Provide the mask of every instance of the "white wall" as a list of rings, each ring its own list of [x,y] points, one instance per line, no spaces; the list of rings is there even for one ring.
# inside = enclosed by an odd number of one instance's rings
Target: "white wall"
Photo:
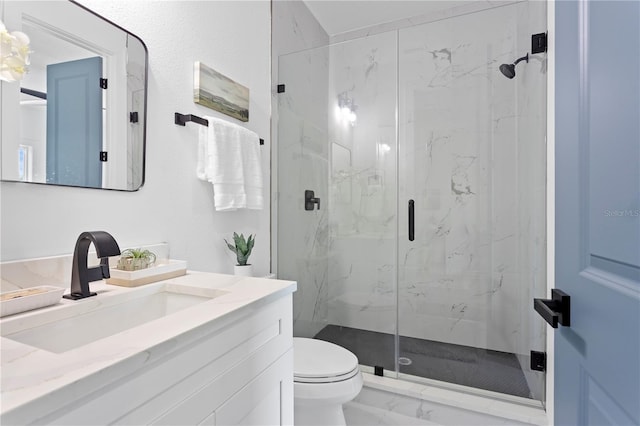
[[[265,139],[262,154],[265,200],[269,200],[270,100],[270,1],[117,1],[81,0],[81,3],[140,37],[147,45],[149,52],[148,117],[146,167],[146,183],[138,192],[124,192],[12,183],[0,183],[1,221],[1,261],[71,253],[79,233],[88,230],[104,230],[110,232],[123,248],[162,241],[170,243],[171,257],[188,260],[190,269],[231,273],[235,259],[225,246],[223,238],[229,238],[234,231],[257,234],[256,246],[250,260],[258,276],[269,272],[269,201],[263,211],[214,212],[211,186],[198,180],[195,175],[198,129],[194,123],[181,128],[173,123],[173,112],[220,116],[231,121],[235,120],[193,103],[193,62],[199,60],[250,89],[250,121],[245,125]]]

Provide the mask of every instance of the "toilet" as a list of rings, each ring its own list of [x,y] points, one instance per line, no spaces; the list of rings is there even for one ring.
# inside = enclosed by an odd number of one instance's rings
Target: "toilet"
[[[310,425],[346,425],[342,406],[357,396],[362,388],[363,382],[356,355],[346,349],[329,342],[307,338],[294,338],[294,422],[295,426]]]

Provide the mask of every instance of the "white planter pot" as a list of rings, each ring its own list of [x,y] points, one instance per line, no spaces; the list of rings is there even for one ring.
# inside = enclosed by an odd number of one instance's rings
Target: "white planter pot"
[[[251,264],[246,264],[248,265],[234,265],[234,275],[239,276],[252,277],[253,275],[253,269]]]

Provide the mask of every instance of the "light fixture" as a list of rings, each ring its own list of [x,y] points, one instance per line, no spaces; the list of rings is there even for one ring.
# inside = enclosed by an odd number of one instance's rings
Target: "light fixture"
[[[354,126],[357,119],[356,111],[358,107],[355,104],[353,99],[348,96],[348,92],[346,91],[338,94],[338,105],[343,122],[347,122]]]

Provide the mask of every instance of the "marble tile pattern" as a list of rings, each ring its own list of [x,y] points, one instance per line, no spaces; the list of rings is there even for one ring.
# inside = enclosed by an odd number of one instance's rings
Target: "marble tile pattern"
[[[390,32],[331,46],[329,88],[329,136],[332,152],[332,160],[337,159],[336,152],[345,153],[339,162],[331,161],[329,231],[330,235],[329,290],[328,306],[330,323],[358,328],[394,333],[396,325],[395,252],[397,179],[396,174],[396,142],[395,119],[397,63],[396,56],[396,33]],[[345,96],[357,106],[355,123],[351,124],[339,109],[339,96]]]
[[[510,63],[529,50],[530,34],[545,30],[544,7],[540,2],[522,2],[399,30],[398,34],[399,106],[399,147],[395,143],[395,32],[380,34],[331,46],[329,105],[330,141],[351,150],[350,167],[331,168],[330,205],[329,321],[333,324],[384,332],[395,332],[396,295],[394,275],[398,274],[398,328],[401,335],[515,353],[526,363],[526,353],[544,343],[530,299],[544,293],[545,192],[545,83],[544,54],[518,65],[516,79],[508,80],[498,70],[500,63]],[[350,128],[332,118],[331,100],[344,91],[352,95],[359,107],[357,124]],[[408,199],[416,200],[416,238],[412,243],[407,240],[406,213]],[[395,155],[398,151],[399,181],[395,181]],[[399,233],[398,253],[395,246],[396,229]],[[396,217],[396,184],[399,192]]]
[[[364,373],[364,388],[352,403],[345,405],[345,415],[348,425],[366,424],[362,422],[368,419],[375,422],[369,424],[392,424],[388,419],[398,420],[398,424],[416,425],[420,424],[493,426],[498,425],[548,425],[546,413],[539,403],[524,402],[514,397],[510,398],[487,392],[483,395],[442,388],[429,384],[415,383]],[[375,423],[376,418],[381,419]]]
[[[343,406],[343,410],[345,417],[346,424],[349,426],[367,426],[382,425],[395,426],[400,425],[407,426],[438,425],[438,423],[433,422],[415,417],[411,417],[381,408],[366,405],[352,401]]]
[[[139,114],[138,123],[129,125],[127,130],[129,143],[127,145],[127,189],[137,189],[142,183],[144,178],[143,167],[145,147],[144,142],[144,129],[146,116]],[[127,100],[127,104],[128,111],[143,111],[145,106],[145,81],[139,77],[145,75],[145,71],[146,64],[134,60],[144,57],[141,47],[131,42],[129,49],[139,49],[138,53],[129,55],[129,60],[127,64],[127,85],[131,95]]]
[[[1,378],[0,397],[3,414],[37,400],[38,410],[50,410],[68,397],[68,392],[77,395],[88,394],[104,387],[106,378],[114,380],[135,372],[143,365],[152,363],[182,344],[184,334],[195,329],[206,332],[205,324],[210,324],[214,321],[228,321],[240,309],[273,300],[295,292],[296,282],[261,278],[254,278],[190,271],[187,275],[137,288],[128,288],[109,285],[103,282],[95,282],[92,288],[98,295],[75,306],[87,309],[108,305],[110,297],[119,297],[128,292],[143,291],[154,291],[155,287],[167,285],[175,287],[186,286],[197,295],[206,296],[215,290],[222,291],[223,295],[175,313],[62,353],[54,353],[18,342],[5,336],[13,329],[21,329],[26,324],[35,324],[39,321],[37,314],[47,310],[52,317],[65,318],[67,305],[80,302],[62,299],[60,304],[6,317],[0,320],[3,335],[0,339]]]
[[[438,21],[462,15],[481,11],[500,6],[516,3],[524,0],[472,0],[474,1],[458,2],[452,7],[445,2],[442,2],[443,8],[437,8],[427,13],[387,22],[380,24],[332,35],[330,39],[331,44],[374,35],[386,32],[414,26]]]
[[[400,153],[400,200],[416,199],[416,241],[400,238],[399,311],[399,332],[404,335],[515,353],[529,353],[529,339],[520,337],[534,316],[528,290],[545,283],[538,281],[543,254],[544,226],[532,228],[531,221],[546,214],[543,201],[545,147],[544,126],[526,131],[520,126],[530,115],[544,111],[544,103],[536,102],[535,92],[545,92],[542,77],[519,89],[517,85],[531,73],[539,73],[535,66],[519,66],[515,80],[506,79],[498,70],[500,63],[509,63],[529,50],[528,40],[520,40],[517,33],[526,2],[400,30],[400,137],[402,141]]]
[[[277,93],[275,84],[272,93],[272,137],[273,144],[272,173],[272,271],[276,272],[279,278],[298,280],[298,289],[294,296],[294,335],[310,337],[323,327],[327,320],[327,308],[326,304],[328,284],[327,278],[328,246],[327,223],[328,154],[327,143],[327,104],[328,54],[327,47],[330,38],[303,2],[272,2],[272,81],[285,85],[285,93]],[[314,191],[321,200],[321,210],[304,211],[304,191],[308,189]]]
[[[518,145],[518,178],[522,187],[528,190],[518,192],[518,202],[520,206],[520,221],[518,247],[518,270],[521,280],[528,284],[521,289],[520,299],[522,304],[519,312],[521,327],[517,340],[513,343],[519,348],[517,353],[534,399],[544,400],[545,375],[527,368],[530,364],[529,350],[546,351],[546,338],[547,324],[532,309],[530,304],[533,298],[547,297],[546,233],[546,127],[546,108],[547,54],[542,54],[530,55],[530,62],[518,70],[517,83],[518,98],[524,97],[517,102],[518,120],[518,135],[526,136],[523,143]],[[518,46],[528,46],[532,33],[544,32],[546,28],[547,3],[532,1],[517,8],[519,26],[517,32]]]
[[[280,81],[286,82],[286,92],[281,94],[278,99],[279,118],[278,123],[278,210],[277,273],[279,278],[296,280],[300,285],[294,297],[294,332],[296,336],[311,337],[327,323],[328,270],[328,177],[327,108],[328,48],[317,48],[295,54],[283,55],[279,58]],[[312,190],[320,201],[320,207],[310,211],[305,210],[304,201],[305,190]]]

